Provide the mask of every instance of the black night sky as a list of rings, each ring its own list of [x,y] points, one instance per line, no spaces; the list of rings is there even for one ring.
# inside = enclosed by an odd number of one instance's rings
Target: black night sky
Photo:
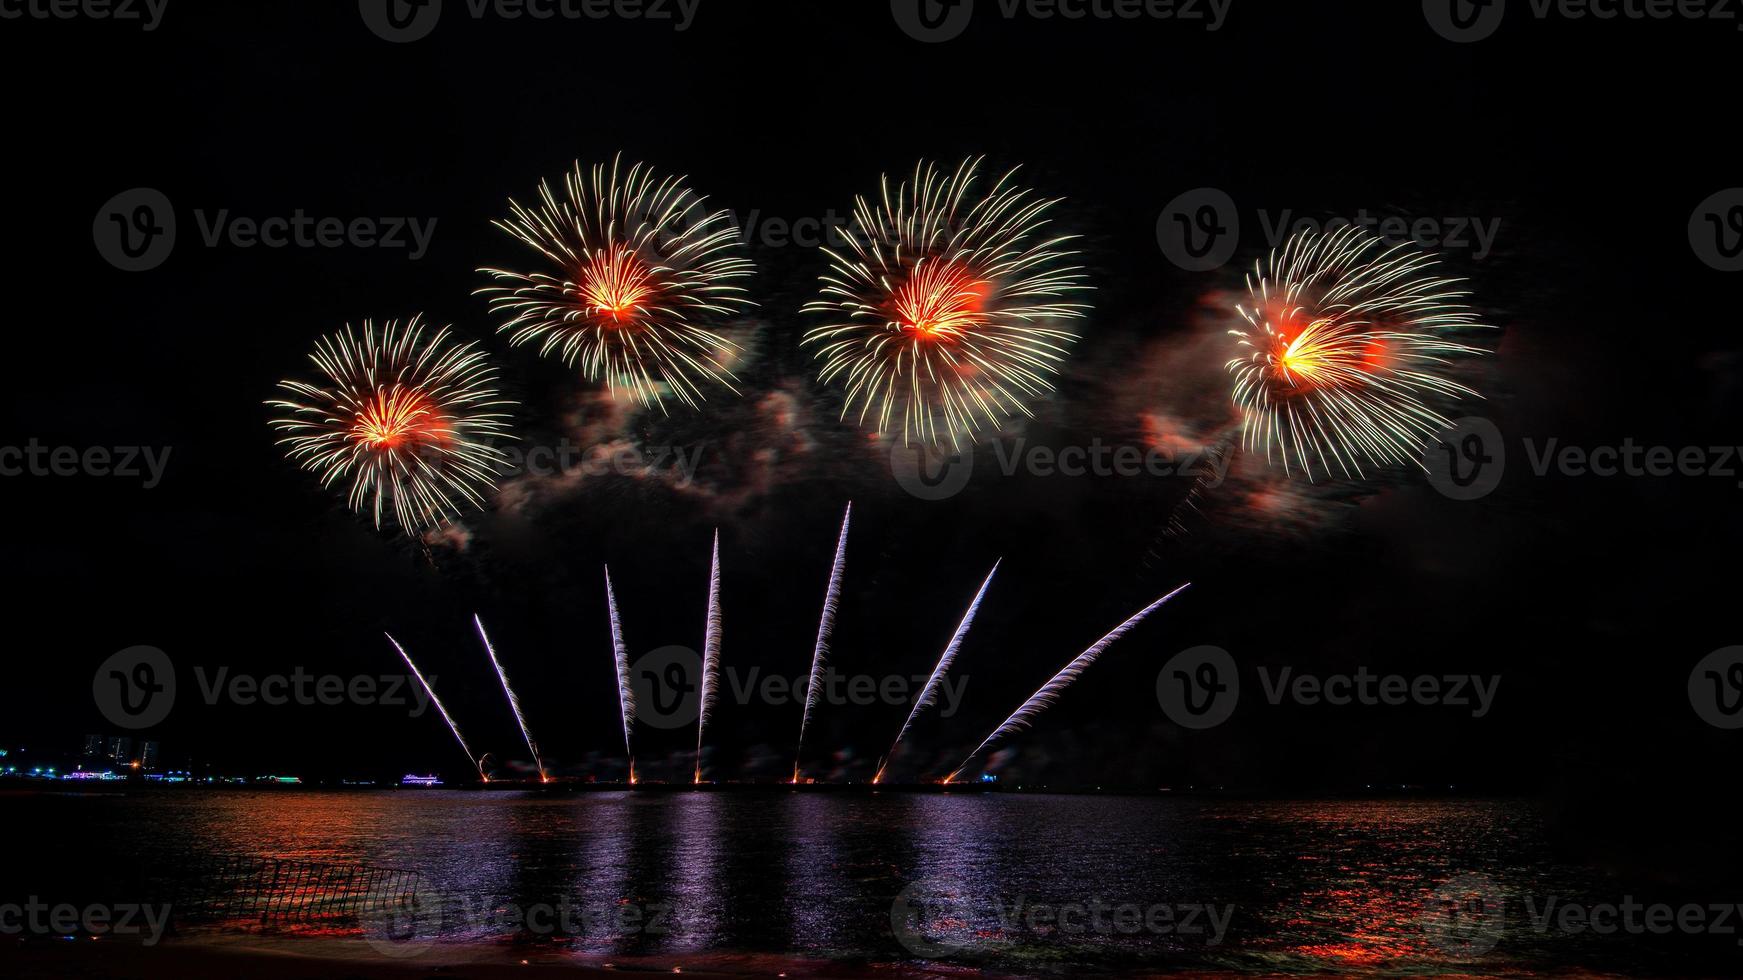
[[[354,4],[173,4],[160,30],[46,20],[0,23],[8,108],[4,445],[172,447],[161,486],[120,478],[5,477],[9,674],[0,689],[0,740],[54,748],[109,728],[90,697],[95,665],[136,643],[163,648],[177,666],[177,711],[156,731],[169,761],[333,780],[466,769],[438,719],[388,708],[204,705],[196,673],[400,674],[384,629],[408,644],[476,743],[512,757],[519,739],[469,626],[483,615],[546,753],[568,772],[617,777],[621,748],[601,566],[610,563],[632,652],[700,643],[711,530],[722,533],[727,665],[796,677],[806,670],[841,508],[855,504],[834,666],[847,674],[925,673],[993,560],[1004,562],[957,668],[970,678],[961,712],[916,729],[908,764],[940,776],[1049,674],[1128,614],[1184,580],[1195,585],[1107,654],[1003,763],[1014,778],[1064,787],[1215,787],[1252,794],[1353,793],[1377,784],[1524,794],[1564,803],[1572,835],[1630,827],[1625,847],[1650,855],[1675,844],[1733,778],[1737,736],[1702,722],[1685,695],[1694,662],[1738,640],[1734,603],[1739,477],[1537,476],[1527,444],[1721,446],[1740,442],[1735,282],[1690,251],[1690,211],[1738,178],[1715,145],[1733,118],[1735,32],[1709,23],[1541,23],[1522,13],[1482,44],[1453,45],[1426,27],[1417,4],[1235,4],[1218,32],[1164,22],[977,19],[960,39],[927,45],[902,34],[884,2],[707,1],[686,32],[639,21],[472,20],[457,3],[428,39],[390,45],[364,29]],[[1443,253],[1497,333],[1475,375],[1509,454],[1501,487],[1480,501],[1449,500],[1408,470],[1324,483],[1268,510],[1233,483],[1175,538],[1162,532],[1185,486],[1179,479],[1002,476],[987,446],[966,489],[945,501],[916,500],[891,478],[888,455],[847,422],[799,343],[824,256],[752,236],[757,345],[742,374],[744,393],[663,418],[612,413],[573,372],[496,336],[475,269],[516,260],[519,246],[488,224],[543,179],[620,152],[678,174],[742,220],[841,215],[884,174],[980,154],[1060,203],[1054,227],[1080,237],[1095,307],[1057,391],[1015,435],[1049,446],[1140,443],[1157,412],[1209,434],[1230,421],[1222,334],[1244,269],[1269,248],[1263,215],[1471,216],[1500,222],[1492,250]],[[423,550],[358,518],[274,448],[264,403],[320,336],[344,324],[421,313],[485,343],[509,383],[523,439],[545,445],[571,434],[702,451],[695,484],[608,476],[469,519],[465,546]],[[1264,704],[1253,669],[1501,676],[1494,709],[1482,719],[1449,707],[1335,708]],[[428,250],[206,247],[195,214],[435,218]],[[1232,721],[1208,732],[1184,731],[1158,709],[1156,672],[1172,654],[1203,643],[1232,651],[1251,686]],[[117,192],[155,187],[173,201],[181,229],[172,258],[148,273],[119,272],[92,247],[92,216]],[[1157,247],[1157,219],[1176,194],[1208,185],[1239,202],[1243,239],[1226,269],[1188,273]],[[797,705],[725,706],[712,763],[724,778],[779,778],[790,763]],[[906,712],[905,706],[823,706],[806,750],[813,775],[864,779]],[[682,773],[694,730],[641,732],[644,771]]]

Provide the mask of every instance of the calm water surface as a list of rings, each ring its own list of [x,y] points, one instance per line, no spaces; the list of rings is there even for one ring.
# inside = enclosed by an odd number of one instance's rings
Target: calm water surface
[[[601,792],[559,796],[434,790],[422,792],[200,792],[29,799],[11,808],[51,829],[77,828],[89,851],[161,870],[198,853],[364,864],[417,871],[417,899],[409,909],[348,926],[392,954],[456,944],[540,945],[582,956],[625,957],[689,954],[786,954],[851,963],[966,967],[1018,973],[1204,970],[1261,973],[1554,973],[1571,967],[1637,974],[1681,973],[1688,943],[1537,929],[1529,912],[1545,901],[1620,902],[1625,888],[1554,860],[1532,806],[1511,802],[1239,802],[1160,798],[991,795]],[[1479,913],[1473,897],[1505,903],[1503,914]]]

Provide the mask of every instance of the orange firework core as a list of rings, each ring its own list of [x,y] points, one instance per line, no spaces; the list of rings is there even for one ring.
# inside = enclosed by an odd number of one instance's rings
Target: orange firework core
[[[1300,389],[1342,386],[1358,381],[1357,375],[1371,374],[1385,367],[1386,344],[1367,332],[1320,317],[1303,308],[1283,309],[1275,306],[1268,311],[1271,371],[1287,388]]]
[[[981,324],[990,285],[961,264],[944,260],[928,260],[917,264],[909,277],[893,291],[891,302],[895,321],[903,331],[921,339],[938,340],[957,336]]]
[[[651,270],[636,254],[634,250],[614,243],[607,248],[593,252],[580,271],[578,287],[583,301],[590,312],[611,323],[620,325],[633,319],[634,313],[655,291]]]
[[[444,442],[448,435],[446,423],[430,408],[425,398],[420,395],[396,389],[379,390],[355,414],[350,431],[352,439],[372,449],[389,451],[410,446]]]

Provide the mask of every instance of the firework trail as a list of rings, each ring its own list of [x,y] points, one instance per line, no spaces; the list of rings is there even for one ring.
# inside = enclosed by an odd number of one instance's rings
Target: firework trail
[[[565,177],[561,196],[541,180],[537,205],[528,209],[510,199],[511,218],[492,223],[540,254],[549,266],[529,273],[487,268],[479,270],[497,284],[480,289],[513,345],[537,343],[541,354],[555,354],[590,381],[604,380],[614,397],[620,388],[643,407],[658,406],[664,414],[666,392],[695,409],[705,397],[699,381],[719,384],[737,393],[725,363],[739,348],[701,323],[755,306],[736,282],[753,273],[727,211],[704,213],[702,201],[677,178],[661,178],[639,163],[620,173],[621,155],[608,168],[598,164],[585,176],[579,161]]]
[[[480,775],[484,775],[479,758],[475,756],[463,736],[458,726],[430,684],[398,641],[389,634],[384,633],[423,688],[452,732],[463,751]],[[487,782],[489,777],[484,777]]]
[[[694,782],[699,785],[701,779],[700,759],[709,716],[718,698],[717,694],[722,628],[720,589],[719,535],[716,529],[713,545],[708,603],[705,625],[705,636]]]
[[[880,202],[856,196],[854,224],[847,228],[845,250],[824,249],[833,264],[817,299],[803,308],[833,319],[807,332],[802,343],[818,346],[822,383],[840,379],[846,390],[842,418],[856,412],[858,425],[873,417],[881,434],[898,414],[905,445],[911,436],[932,444],[973,436],[983,422],[996,428],[1015,413],[1032,414],[1025,400],[1053,390],[1050,380],[1078,335],[1059,328],[1056,322],[1085,315],[1088,305],[1066,301],[1071,294],[1088,289],[1064,237],[1041,237],[1045,211],[1059,201],[1033,198],[1030,191],[1012,185],[1013,169],[982,195],[972,194],[980,161],[973,158],[948,175],[923,162],[892,194],[888,177],[882,178]]]
[[[1482,354],[1482,349],[1448,339],[1449,335],[1485,327],[1468,307],[1458,280],[1432,275],[1437,259],[1407,244],[1387,247],[1379,237],[1351,225],[1327,234],[1306,230],[1295,235],[1247,277],[1249,304],[1236,307],[1248,327],[1230,331],[1245,352],[1226,363],[1235,380],[1234,399],[1242,415],[1242,448],[1264,447],[1268,462],[1275,451],[1287,475],[1293,466],[1313,480],[1315,468],[1361,477],[1363,465],[1420,463],[1425,440],[1451,423],[1429,401],[1481,396],[1439,373],[1453,356]]]
[[[265,404],[283,412],[270,423],[290,459],[319,476],[323,488],[348,482],[347,503],[354,512],[371,511],[376,528],[382,527],[384,511],[391,509],[399,527],[412,537],[457,519],[466,509],[480,507],[508,458],[490,439],[509,438],[506,415],[498,410],[514,404],[499,396],[495,372],[474,342],[454,343],[446,326],[426,338],[420,314],[403,326],[391,319],[379,331],[366,319],[359,337],[349,324],[340,332],[319,339],[310,358],[324,379],[315,384],[285,379],[277,385],[286,395]]]
[[[631,672],[619,614],[608,566],[605,567],[605,577],[614,657],[619,688],[620,710],[629,769],[628,781],[632,785],[636,784],[635,763],[631,741],[633,723],[637,705],[631,682]]]
[[[920,713],[935,703],[939,687],[951,666],[970,627],[999,564],[997,561],[978,590],[959,625],[932,672],[891,747],[881,763],[872,782],[876,784],[881,782],[885,769],[894,756],[897,749]]]
[[[1187,582],[1156,600],[1118,626],[1069,663],[1029,698],[985,739],[944,782],[951,783],[973,760],[994,743],[1029,728],[1040,714],[1057,701],[1058,697],[1115,641],[1119,639],[1158,608],[1190,586]]]
[[[851,515],[851,501],[845,511],[838,539],[816,640],[795,760],[792,782],[798,784],[800,777],[800,767],[804,738],[815,708],[819,700],[829,641],[840,599],[841,581],[845,565],[845,551]]]
[[[512,711],[537,768],[542,782],[548,782],[548,777],[537,747],[525,720],[518,698],[512,689],[508,677],[495,652],[479,616],[475,614],[474,621],[479,635],[500,681]]]

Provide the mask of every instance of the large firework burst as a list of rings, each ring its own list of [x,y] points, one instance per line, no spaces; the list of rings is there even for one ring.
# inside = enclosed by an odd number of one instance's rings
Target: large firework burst
[[[549,268],[530,272],[482,269],[497,284],[481,289],[514,345],[537,343],[541,354],[555,354],[591,381],[603,379],[614,396],[621,389],[643,406],[663,406],[667,392],[693,408],[705,397],[699,382],[705,379],[736,391],[728,364],[739,348],[703,324],[754,305],[736,281],[749,276],[754,266],[741,255],[736,229],[726,212],[705,213],[702,201],[677,178],[658,178],[640,163],[621,173],[619,159],[584,174],[579,161],[565,177],[561,196],[541,181],[537,206],[528,209],[510,199],[511,218],[493,223],[539,253]]]
[[[1425,439],[1450,424],[1434,405],[1479,394],[1443,374],[1450,359],[1483,351],[1453,338],[1484,326],[1466,304],[1459,280],[1433,275],[1436,258],[1405,243],[1388,247],[1380,238],[1352,225],[1327,233],[1299,231],[1248,276],[1248,303],[1236,306],[1247,327],[1230,331],[1244,352],[1226,363],[1235,380],[1234,399],[1242,414],[1243,444],[1248,450],[1263,444],[1268,460],[1276,453],[1287,473],[1299,468],[1311,481],[1316,470],[1361,477],[1363,464],[1418,464]]]
[[[808,331],[802,343],[818,345],[824,383],[840,379],[847,395],[842,418],[856,413],[859,425],[874,417],[879,433],[890,429],[899,414],[904,443],[913,437],[932,443],[972,436],[983,422],[996,427],[1015,413],[1031,414],[1025,399],[1045,393],[1076,335],[1058,326],[1061,321],[1082,316],[1089,306],[1067,301],[1072,294],[1088,289],[1064,237],[1043,237],[1044,213],[1054,204],[1012,184],[1013,171],[998,179],[984,195],[974,195],[978,158],[946,174],[923,162],[894,192],[885,176],[878,202],[857,196],[853,225],[845,230],[845,248],[827,249],[832,270],[822,278],[821,296],[803,309],[832,317],[831,322]]]
[[[286,379],[278,384],[285,397],[266,403],[282,412],[271,421],[289,458],[320,477],[324,487],[348,482],[348,504],[354,511],[371,513],[378,529],[389,508],[401,529],[413,536],[456,519],[466,508],[480,506],[507,457],[491,440],[508,437],[506,407],[512,405],[497,391],[495,373],[474,342],[453,343],[446,326],[427,336],[420,316],[403,325],[391,320],[378,330],[366,319],[360,335],[348,325],[342,331],[319,339],[311,359],[323,378],[314,384]]]

